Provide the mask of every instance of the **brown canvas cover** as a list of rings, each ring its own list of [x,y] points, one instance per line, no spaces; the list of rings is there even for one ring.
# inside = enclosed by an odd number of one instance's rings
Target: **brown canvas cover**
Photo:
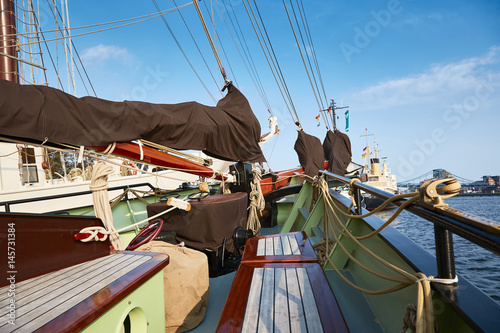
[[[128,142],[139,139],[145,139],[171,148],[201,150],[210,156],[233,161],[263,162],[265,159],[258,144],[261,133],[260,125],[244,95],[235,86],[229,85],[227,95],[218,102],[216,107],[207,106],[194,102],[188,102],[176,104],[156,104],[134,101],[115,102],[92,97],[78,98],[53,88],[44,86],[21,85],[0,79],[0,134],[7,136],[44,142],[47,137],[49,142],[89,146],[100,146],[118,142]]]
[[[317,176],[320,170],[324,169],[324,156],[323,147],[320,140],[314,136],[307,134],[302,130],[298,130],[298,137],[295,143],[294,148],[297,153],[299,160],[300,164],[304,171],[304,173],[311,177]]]
[[[178,242],[184,242],[188,246],[200,250],[206,250],[215,251],[222,246],[224,238],[226,238],[226,249],[231,252],[234,250],[232,236],[235,228],[239,226],[247,230],[247,213],[248,197],[246,193],[231,193],[233,194],[213,195],[200,200],[190,200],[191,208],[189,211],[185,211],[177,209],[160,216],[164,221],[163,230],[176,232],[176,237]],[[170,207],[166,203],[161,202],[147,205],[147,212],[149,217],[160,213]]]
[[[184,332],[192,329],[199,325],[203,319],[207,309],[209,294],[209,278],[208,263],[206,255],[198,251],[184,247],[177,246],[161,241],[152,241],[136,249],[136,251],[147,252],[162,253],[167,254],[170,258],[169,264],[163,269],[164,281],[165,321],[165,330],[167,333],[172,332]]]
[[[351,145],[349,137],[345,134],[336,129],[334,132],[328,130],[323,143],[324,155],[325,159],[329,162],[328,171],[343,176],[346,172],[346,170],[351,160],[352,155],[351,150]]]

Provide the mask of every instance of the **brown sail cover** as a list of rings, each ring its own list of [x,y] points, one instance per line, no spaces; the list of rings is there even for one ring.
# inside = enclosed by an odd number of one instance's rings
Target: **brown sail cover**
[[[346,172],[347,167],[351,160],[352,155],[351,150],[351,145],[349,137],[345,134],[337,130],[334,131],[328,130],[325,138],[323,143],[324,155],[325,159],[329,162],[328,171],[343,176]]]
[[[300,163],[305,173],[311,177],[317,176],[319,174],[319,170],[324,168],[324,155],[323,148],[319,139],[311,135],[306,134],[303,130],[298,130],[298,137],[295,143],[294,148],[297,153]]]
[[[139,139],[144,139],[176,149],[185,149],[202,150],[208,155],[227,160],[238,161],[263,162],[265,159],[258,144],[261,133],[260,125],[247,100],[235,86],[229,85],[227,95],[218,102],[216,108],[193,102],[188,102],[177,104],[155,104],[132,101],[114,102],[92,97],[77,98],[52,87],[20,85],[0,79],[0,134],[13,137],[36,140],[42,142],[47,138],[49,142],[91,146],[107,145],[114,142],[127,142]]]

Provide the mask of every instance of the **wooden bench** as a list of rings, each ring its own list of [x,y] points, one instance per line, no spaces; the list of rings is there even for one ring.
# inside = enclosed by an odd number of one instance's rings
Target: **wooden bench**
[[[318,261],[317,257],[313,249],[304,232],[295,232],[291,233],[276,235],[270,235],[251,238],[245,243],[245,250],[242,258],[242,262],[250,261],[255,262],[308,262],[317,263]]]
[[[315,259],[309,256],[312,249],[305,235],[301,233],[260,237],[247,241],[242,261],[234,280],[218,325],[217,332],[349,332],[344,319],[322,269]],[[298,246],[290,245],[290,254],[282,245],[287,243],[292,244],[295,237]],[[259,242],[270,251],[270,255],[263,254],[259,247]],[[278,244],[281,240],[282,248],[276,247],[277,251],[271,249],[270,244]],[[247,246],[255,242],[256,246]]]
[[[169,257],[162,254],[143,253],[123,251],[110,253],[110,241],[84,243],[75,239],[75,235],[82,229],[89,226],[102,226],[100,219],[89,217],[4,213],[0,213],[0,244],[8,244],[9,248],[8,266],[0,272],[0,332],[120,332],[124,322],[134,330],[165,331],[165,321],[163,291],[163,268],[169,263]]]
[[[165,329],[163,299],[163,269],[168,263],[169,259],[167,255],[123,251],[22,281],[15,284],[14,297],[9,297],[10,284],[0,289],[0,318],[9,318],[10,309],[14,309],[15,317],[11,323],[4,319],[0,324],[0,332],[71,332],[75,331],[96,332],[118,332],[126,317],[129,316],[130,325],[159,332]],[[16,300],[13,307],[9,308],[12,299]]]

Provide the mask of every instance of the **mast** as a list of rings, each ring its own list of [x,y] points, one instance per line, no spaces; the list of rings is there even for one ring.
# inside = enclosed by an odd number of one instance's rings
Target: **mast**
[[[16,44],[16,34],[14,7],[14,0],[0,0],[0,79],[7,80],[13,82],[18,83],[18,74],[17,53],[16,48],[12,46]]]
[[[336,106],[335,99],[336,98],[333,98],[331,99],[330,108],[332,112],[332,115],[333,129],[336,130],[336,115],[335,110],[338,110],[347,108],[350,106],[344,106],[340,107]]]
[[[373,134],[368,134],[367,128],[365,128],[365,135],[361,135],[361,137],[365,136],[366,138],[366,146],[367,150],[366,152],[368,159],[368,163],[364,162],[367,174],[369,172],[371,168],[371,164],[370,162],[371,158],[371,154],[368,140],[368,136],[373,136]]]

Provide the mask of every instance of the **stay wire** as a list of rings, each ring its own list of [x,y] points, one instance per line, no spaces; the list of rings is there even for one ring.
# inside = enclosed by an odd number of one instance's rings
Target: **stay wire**
[[[97,95],[92,83],[78,52],[73,42],[73,40],[71,40],[71,45],[75,51],[81,66],[85,74],[91,88],[95,96],[97,97]],[[76,67],[81,81],[87,93],[88,95],[89,93],[87,87],[83,79],[79,69],[77,65]],[[60,19],[62,20],[62,16],[57,7],[54,7],[53,11],[56,11]],[[71,30],[72,29],[65,28],[68,34],[68,36]],[[47,3],[50,7],[50,3],[47,0]],[[59,23],[58,26],[60,28]],[[74,59],[71,60],[74,61]]]
[[[296,43],[299,49],[300,54],[304,64],[311,86],[319,108],[320,111],[322,108],[312,82],[311,77],[304,58],[303,53],[297,38],[296,32],[289,14],[288,8],[287,8],[285,0],[283,0],[283,2],[290,24],[291,27],[296,41]],[[325,126],[326,126],[328,130],[329,128],[325,120]],[[325,116],[321,114],[321,112],[320,113],[322,116],[324,120]]]
[[[181,52],[191,68],[198,79],[214,102],[214,103],[218,103],[214,97],[197,72],[189,59],[180,44],[167,21],[163,15],[162,14],[162,19],[164,23],[171,35]],[[160,8],[156,1],[157,0],[152,0],[158,12],[160,12]]]
[[[276,55],[266,28],[256,1],[254,0],[254,4],[258,15],[267,40],[266,47],[268,42],[271,52],[267,51],[273,56],[273,63],[275,63],[276,69],[279,74],[282,84],[290,102],[293,111],[296,117],[296,122],[300,123],[300,121],[297,113],[292,99],[282,72]],[[252,8],[249,3],[253,15],[255,20],[257,21],[254,13]],[[262,32],[261,33],[264,39]],[[260,26],[259,29],[260,32]]]
[[[299,22],[297,18],[296,12],[292,2],[291,0],[290,3],[297,28],[305,53],[308,64],[311,71],[311,74],[313,78],[315,88],[315,92],[317,92],[320,97],[318,100],[319,100],[320,104],[320,111],[325,110],[325,106],[322,102],[320,90],[317,82],[316,77],[313,66],[312,66],[310,57],[308,51],[307,53],[307,48]],[[304,26],[304,22],[300,10],[300,6],[299,8],[299,12],[300,12],[302,20]],[[306,33],[306,37],[308,37],[307,35]],[[305,31],[305,26],[304,29]]]
[[[215,21],[213,18],[213,13],[212,11],[212,15],[209,15],[210,20],[212,24],[215,37],[219,44],[226,60],[226,62],[232,75],[231,76],[231,77],[235,84],[235,86],[239,86],[238,85],[235,73],[232,68],[231,63],[229,60],[229,58],[226,53],[224,46],[215,27]],[[204,0],[204,4],[207,11],[210,14],[210,11],[207,6],[207,2],[205,1]]]
[[[250,60],[249,62],[253,71],[254,71],[255,75],[258,80],[259,85],[262,92],[266,99],[269,106],[270,107],[270,104],[264,89],[262,82],[258,73],[257,68],[253,59],[252,54],[249,48],[239,22],[238,18],[235,13],[234,8],[231,1],[229,3],[239,30],[242,38],[244,47],[243,48],[245,54]],[[231,19],[231,15],[229,13],[230,13],[227,9],[224,0],[223,1],[224,5],[229,14],[229,18]],[[272,115],[272,112],[270,108],[269,109],[269,111]],[[239,39],[240,38],[238,33],[237,35]],[[237,33],[237,31],[235,28],[235,32]],[[241,39],[240,42],[241,44]],[[246,48],[246,53],[245,51]]]
[[[190,29],[181,12],[182,11],[178,11],[179,14],[185,26],[199,53],[202,59],[214,82],[216,87],[217,87],[217,90],[220,90],[217,81],[214,76],[209,66],[194,37]],[[176,0],[173,0],[174,5],[177,6]],[[222,96],[222,91],[221,94]]]
[[[308,38],[312,53],[314,62],[315,64],[319,79],[323,92],[325,99],[325,103],[328,107],[328,100],[323,81],[321,73],[314,46],[312,37],[307,19],[307,16],[304,9],[302,0],[300,0],[300,3],[299,10],[302,18],[302,12],[303,14],[303,22]]]
[[[217,50],[209,31],[207,27],[207,26],[197,2],[199,0],[193,0],[193,3],[195,7],[205,32],[210,44],[215,57],[221,73],[225,81],[227,80],[227,76],[220,57]]]
[[[247,5],[245,1],[243,1],[247,13],[265,56],[269,66],[271,70],[284,101],[287,108],[291,117],[294,122],[299,123],[300,121],[294,107],[293,102],[290,95],[288,90],[282,73],[280,67],[276,64],[277,60],[272,57],[273,54],[276,58],[271,44],[272,54],[265,40],[250,3]],[[252,16],[249,11],[248,6],[252,10]],[[256,28],[255,23],[259,29],[258,33]],[[262,41],[264,41],[265,49],[262,43]],[[254,19],[251,19],[253,14]],[[268,59],[271,58],[271,61]]]
[[[269,101],[263,89],[262,83],[258,74],[255,70],[250,61],[240,37],[229,12],[226,5],[223,0],[222,1],[234,31],[237,37],[246,58],[246,62],[238,45],[223,13],[221,9],[217,0],[216,0],[216,4],[219,10],[221,16],[229,32],[239,54],[259,94],[263,102],[266,106],[270,114],[273,115],[271,109]]]

